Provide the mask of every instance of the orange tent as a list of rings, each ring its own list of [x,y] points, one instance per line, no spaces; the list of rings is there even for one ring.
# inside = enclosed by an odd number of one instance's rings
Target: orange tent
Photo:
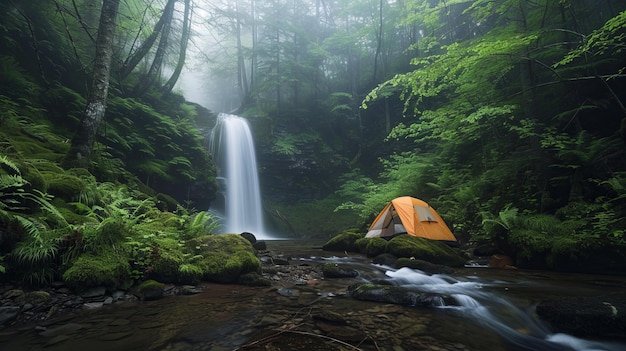
[[[438,213],[424,201],[411,197],[406,196],[397,198],[388,203],[372,223],[365,238],[378,237],[392,237],[392,236],[405,233],[410,235],[422,237],[433,240],[456,241],[456,239],[448,227]]]

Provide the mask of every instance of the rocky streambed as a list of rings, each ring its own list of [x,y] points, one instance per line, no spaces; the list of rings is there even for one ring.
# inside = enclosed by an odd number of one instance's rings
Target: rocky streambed
[[[370,260],[358,254],[323,252],[317,243],[292,241],[288,242],[268,242],[268,250],[260,252],[264,277],[271,286],[254,287],[239,285],[204,283],[197,286],[165,286],[165,296],[159,300],[145,301],[130,291],[107,291],[101,288],[79,296],[60,284],[40,291],[26,291],[13,287],[4,287],[0,292],[6,324],[0,331],[0,351],[35,350],[199,350],[400,350],[542,350],[546,344],[543,340],[523,339],[530,344],[515,346],[510,337],[488,327],[481,320],[469,319],[467,315],[444,308],[399,304],[393,301],[398,295],[359,299],[352,297],[350,289],[367,283],[387,286],[384,268],[369,264]],[[597,296],[594,291],[618,291],[626,286],[625,280],[619,277],[590,280],[591,287],[576,277],[570,277],[561,284],[565,290],[540,291],[544,288],[526,279],[551,281],[551,275],[506,271],[494,271],[496,275],[489,281],[506,282],[480,288],[487,290],[497,290],[524,308],[531,308],[544,298],[551,300],[556,296]],[[326,277],[325,270],[329,265],[342,269],[346,275],[334,278]],[[401,299],[416,292],[408,288],[399,292]],[[558,350],[578,349],[557,343]],[[516,333],[523,336],[532,332],[521,328]],[[551,304],[547,308],[562,310],[562,306]],[[577,293],[568,284],[579,286]],[[477,273],[466,269],[465,274]]]

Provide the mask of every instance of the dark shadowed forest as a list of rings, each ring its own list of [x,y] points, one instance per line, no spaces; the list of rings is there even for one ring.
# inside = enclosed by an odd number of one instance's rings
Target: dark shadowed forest
[[[626,2],[609,0],[344,0],[236,0],[226,1],[176,0],[4,0],[0,4],[0,280],[40,286],[61,279],[70,286],[115,285],[130,278],[139,280],[156,271],[166,281],[193,282],[210,276],[211,264],[192,251],[203,245],[204,234],[221,233],[217,219],[207,211],[217,198],[216,168],[207,149],[207,137],[220,111],[247,118],[255,136],[265,216],[272,231],[285,238],[326,238],[351,228],[363,232],[388,201],[399,196],[413,196],[427,201],[445,219],[463,248],[485,257],[497,252],[513,257],[518,267],[607,273],[626,272]],[[191,77],[203,83],[193,92],[184,82]],[[205,91],[203,98],[187,99]]]

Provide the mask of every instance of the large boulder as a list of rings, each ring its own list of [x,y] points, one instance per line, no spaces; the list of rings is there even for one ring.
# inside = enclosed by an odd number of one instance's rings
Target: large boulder
[[[551,325],[555,331],[582,337],[619,338],[626,338],[624,332],[626,329],[626,293],[615,294],[589,297],[567,298],[563,298],[556,300],[550,300],[539,303],[536,308],[537,315]]]
[[[240,235],[234,234],[221,234],[219,235],[208,235],[195,238],[187,242],[188,248],[197,258],[193,265],[202,271],[202,279],[220,283],[236,283],[241,275],[252,272],[261,273],[261,261],[256,257],[255,250],[250,242]]]
[[[386,252],[400,258],[409,258],[418,259],[436,264],[454,267],[460,267],[464,265],[466,261],[462,256],[453,249],[441,241],[431,240],[419,237],[408,235],[401,235],[393,238],[389,241],[386,247]]]
[[[375,257],[382,254],[386,251],[386,246],[387,248],[388,241],[380,237],[376,237],[372,238],[361,238],[355,241],[355,245],[360,253],[364,253],[368,257]]]
[[[98,255],[88,254],[84,254],[78,257],[73,263],[70,268],[63,273],[63,280],[69,287],[84,289],[101,286],[114,287],[121,286],[130,276],[130,265],[125,257],[111,250],[106,250]]]
[[[362,234],[350,231],[348,231],[337,235],[328,240],[322,247],[323,250],[330,251],[339,251],[341,252],[345,251],[354,252],[358,252],[358,248],[356,247],[355,242],[359,239],[363,238],[365,234]]]

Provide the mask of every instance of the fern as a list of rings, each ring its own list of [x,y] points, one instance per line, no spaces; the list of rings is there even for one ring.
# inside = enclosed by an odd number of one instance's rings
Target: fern
[[[18,244],[12,252],[18,263],[32,267],[43,266],[52,261],[56,258],[58,251],[58,239],[50,236],[50,232],[45,232],[47,229],[43,223],[34,219],[28,219],[21,216],[16,216],[16,218],[28,234],[28,238]]]
[[[183,238],[188,239],[193,238],[205,234],[211,234],[219,229],[220,225],[218,220],[210,213],[206,211],[195,213],[191,219],[187,221],[183,229]]]

